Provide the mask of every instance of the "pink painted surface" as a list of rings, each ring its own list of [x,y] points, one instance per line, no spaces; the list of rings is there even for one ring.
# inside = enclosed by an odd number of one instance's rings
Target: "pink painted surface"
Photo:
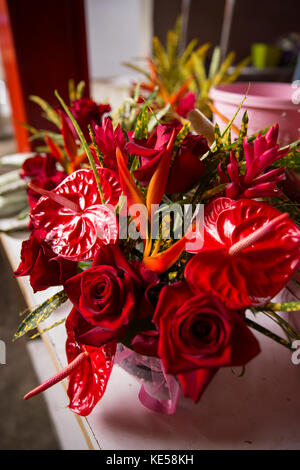
[[[300,138],[300,88],[297,84],[283,83],[255,82],[251,83],[248,95],[241,109],[234,122],[238,128],[240,127],[242,116],[247,108],[249,116],[248,135],[253,134],[264,128],[277,122],[279,123],[279,141],[283,146]],[[236,82],[232,84],[222,85],[211,89],[210,96],[217,110],[224,116],[230,120],[245,96],[249,84],[245,82]],[[218,116],[214,115],[214,122],[218,123],[223,130],[226,125]]]

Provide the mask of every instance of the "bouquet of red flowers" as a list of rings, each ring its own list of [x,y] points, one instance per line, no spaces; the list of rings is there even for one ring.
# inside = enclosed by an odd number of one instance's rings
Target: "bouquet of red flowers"
[[[242,126],[234,140],[230,137],[233,118],[222,132],[195,109],[188,120],[173,114],[171,109],[153,112],[152,100],[156,97],[141,98],[137,91],[119,112],[116,119],[106,116],[83,118],[86,103],[79,103],[76,112],[56,94],[61,106],[55,115],[60,119],[64,151],[52,140],[47,139],[53,157],[45,157],[45,169],[58,185],[53,188],[31,181],[28,188],[34,201],[30,210],[31,236],[22,246],[21,261],[15,276],[28,276],[35,292],[53,286],[63,286],[60,291],[26,317],[15,334],[16,339],[36,327],[67,299],[73,304],[66,321],[66,351],[68,366],[55,376],[26,395],[26,400],[68,376],[69,408],[80,415],[88,415],[103,395],[114,363],[124,364],[127,360],[157,375],[170,395],[165,399],[157,399],[142,385],[139,398],[149,408],[173,414],[180,392],[196,403],[220,367],[243,367],[260,353],[259,343],[251,330],[257,329],[289,349],[300,336],[276,311],[299,310],[300,302],[272,303],[272,298],[296,277],[300,262],[300,212],[296,203],[297,193],[291,195],[287,186],[288,170],[300,164],[299,141],[281,149],[277,142],[278,126],[274,125],[255,136],[247,136],[248,113],[244,114]],[[246,310],[266,314],[281,326],[287,338],[280,337],[248,317]],[[64,172],[54,172],[53,158],[63,166]],[[205,135],[196,133],[200,127]]]

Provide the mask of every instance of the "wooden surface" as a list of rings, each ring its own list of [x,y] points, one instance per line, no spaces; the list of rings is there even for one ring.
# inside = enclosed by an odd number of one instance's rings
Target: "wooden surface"
[[[61,383],[44,393],[63,449],[87,448],[112,449],[118,450],[130,449],[300,449],[299,421],[300,417],[300,367],[292,364],[290,351],[257,333],[263,352],[248,365],[244,376],[240,378],[229,369],[222,369],[208,388],[200,403],[196,405],[185,399],[180,400],[177,412],[174,416],[167,416],[152,412],[143,407],[138,400],[139,382],[118,366],[114,367],[105,395],[88,418],[79,418],[66,408],[68,400]],[[28,345],[32,360],[41,381],[52,375],[56,369],[66,365],[64,325],[61,325],[43,335],[43,342],[34,340]],[[10,236],[2,234],[1,240],[14,270],[19,260],[19,251],[23,235]],[[27,278],[18,278],[22,290],[29,306],[34,307],[55,292],[53,288],[33,295]],[[71,304],[66,303],[41,326],[46,327],[69,313]],[[257,315],[256,321],[262,320],[262,315]],[[274,326],[263,320],[264,326]],[[234,370],[237,375],[241,371]]]

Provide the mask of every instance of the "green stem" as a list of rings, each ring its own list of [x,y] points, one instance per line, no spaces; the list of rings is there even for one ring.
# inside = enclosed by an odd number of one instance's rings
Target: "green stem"
[[[103,167],[103,155],[100,150],[97,144],[95,139],[95,135],[90,124],[88,126],[89,133],[95,150],[97,158],[98,158],[100,166]]]
[[[262,326],[250,319],[246,318],[245,321],[248,326],[256,330],[280,344],[284,346],[290,350],[292,350],[290,343],[284,339]]]
[[[105,204],[105,200],[102,189],[99,176],[94,159],[88,144],[80,127],[70,111],[68,107],[57,91],[56,89],[54,93],[57,98],[71,121],[77,133],[83,147],[88,157],[91,167],[93,171],[102,203]]]

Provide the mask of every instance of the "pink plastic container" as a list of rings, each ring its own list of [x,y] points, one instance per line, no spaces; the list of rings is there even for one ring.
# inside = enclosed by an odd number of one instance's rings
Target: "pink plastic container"
[[[246,108],[249,114],[248,135],[251,135],[268,126],[278,122],[279,126],[279,141],[283,146],[300,138],[300,87],[289,83],[252,82],[248,94],[248,95],[239,113],[235,119],[234,123],[239,129],[243,114]],[[246,93],[248,86],[248,82],[235,82],[234,84],[222,85],[211,89],[210,96],[217,110],[224,116],[230,120],[236,111],[238,106],[242,101]],[[221,129],[224,129],[225,124],[216,114],[213,121],[218,123]]]

